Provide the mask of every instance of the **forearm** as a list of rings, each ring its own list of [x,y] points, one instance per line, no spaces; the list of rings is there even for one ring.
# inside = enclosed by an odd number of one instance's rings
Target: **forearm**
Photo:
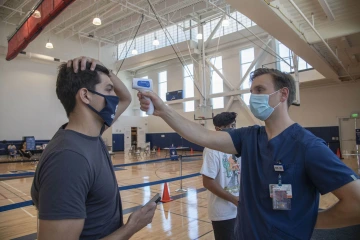
[[[131,226],[126,224],[124,225],[115,231],[111,234],[101,239],[104,240],[126,240],[131,238],[135,233],[135,231],[130,227]]]
[[[338,203],[324,211],[318,213],[318,216],[315,228],[320,229],[340,228],[348,226],[360,224],[360,208],[359,203],[348,203],[344,201],[339,201]]]
[[[122,114],[130,104],[132,99],[131,95],[129,91],[122,81],[113,73],[110,73],[110,79],[112,82],[114,86],[114,90],[116,94],[119,98],[119,103],[118,110],[115,117],[116,118]]]
[[[186,139],[192,142],[201,146],[207,147],[211,149],[217,150],[228,153],[236,154],[236,151],[229,134],[224,132],[217,132],[209,130],[198,124],[187,119],[183,117],[170,107],[167,107],[167,109],[160,117],[173,129],[179,134]]]
[[[121,100],[122,101],[127,101],[131,102],[131,95],[127,88],[124,84],[114,73],[110,73],[110,79],[114,85],[114,90],[116,94]]]
[[[211,181],[204,182],[204,187],[217,196],[223,199],[232,203],[237,206],[237,197],[226,191],[220,186],[220,184],[213,180],[209,180]]]

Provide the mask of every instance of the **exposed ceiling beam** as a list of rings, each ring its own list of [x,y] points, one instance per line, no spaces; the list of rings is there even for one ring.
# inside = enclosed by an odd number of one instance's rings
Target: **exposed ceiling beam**
[[[331,9],[326,0],[318,0],[319,3],[325,13],[327,17],[330,21],[334,21],[335,19],[335,17]]]
[[[3,6],[6,2],[8,0],[0,0],[0,6]]]
[[[9,7],[1,5],[0,6],[0,7],[4,8],[17,12],[21,14],[22,14],[26,13],[21,10],[16,9]]]
[[[58,28],[59,28],[62,24],[63,26],[65,21],[69,19],[71,19],[71,17],[69,18],[64,21],[63,18],[61,20],[61,17],[64,17],[63,14],[68,12],[64,11],[59,17],[55,19],[53,25],[52,23],[51,27],[47,28],[44,34],[48,34],[47,33]],[[91,10],[91,8],[96,4],[95,0],[92,4],[86,3],[86,4],[84,8],[80,7],[78,12],[74,15],[80,14],[82,12],[86,11]],[[73,26],[73,23],[72,24]]]
[[[17,7],[16,6],[16,10],[20,10],[30,2],[33,0],[26,0],[24,1]],[[4,21],[8,21],[14,14],[15,16],[16,11],[11,12],[8,16],[7,16],[2,20]]]
[[[102,25],[94,27],[96,28],[89,31],[85,31],[83,30],[85,30],[92,27],[93,29],[94,25],[93,26],[92,22],[87,22],[74,31],[75,32],[81,33],[83,31],[85,32],[85,34],[88,34],[95,31],[99,32],[102,29],[110,25],[114,22],[118,21],[127,17],[133,13],[132,11],[130,12],[124,13],[124,10],[122,9],[115,11],[113,10],[115,9],[116,10],[116,7],[115,7],[108,10],[100,15],[102,21]],[[76,33],[74,33],[69,36],[70,37],[72,36]],[[111,13],[111,11],[113,11],[115,12]],[[115,16],[116,14],[116,18]]]
[[[301,38],[299,33],[295,30],[281,17],[276,13],[277,9],[273,10],[262,0],[252,0],[250,5],[247,0],[227,0],[228,3],[234,8],[255,22],[263,29],[280,41],[292,50],[299,56],[307,62],[312,66],[324,76],[329,79],[338,79],[338,75],[329,65],[326,60],[319,56],[317,52],[312,48]]]
[[[63,28],[55,33],[55,34],[59,34],[64,31],[81,22],[87,19],[88,18],[95,17],[95,12],[89,12],[91,13],[87,14],[79,19],[75,21],[72,21],[72,23],[67,25]],[[104,5],[98,9],[96,9],[96,12],[101,12],[101,11],[113,6],[115,4],[113,3],[109,3],[105,5]],[[71,18],[67,20],[68,22]]]
[[[339,21],[335,21],[325,26],[317,28],[318,31],[324,39],[333,39],[358,33],[360,32],[360,15],[353,18]],[[316,43],[321,41],[314,31],[310,30],[305,32],[305,36],[308,42],[312,44]]]

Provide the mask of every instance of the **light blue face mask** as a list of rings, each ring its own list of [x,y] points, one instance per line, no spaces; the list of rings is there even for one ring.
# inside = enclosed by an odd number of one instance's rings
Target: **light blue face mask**
[[[251,94],[250,99],[250,109],[254,116],[260,120],[264,121],[270,117],[274,110],[281,102],[274,107],[274,108],[269,105],[269,96],[274,94],[281,90],[279,90],[275,92],[270,94]]]

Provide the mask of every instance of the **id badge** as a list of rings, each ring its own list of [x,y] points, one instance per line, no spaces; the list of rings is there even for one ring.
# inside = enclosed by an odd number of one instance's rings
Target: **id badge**
[[[291,198],[289,197],[288,190],[288,186],[283,186],[285,185],[279,186],[277,185],[272,188],[272,195],[273,209],[276,210],[291,210]]]

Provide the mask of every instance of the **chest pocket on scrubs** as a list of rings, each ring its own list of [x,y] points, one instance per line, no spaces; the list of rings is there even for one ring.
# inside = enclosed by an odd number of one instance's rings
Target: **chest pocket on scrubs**
[[[297,176],[297,164],[295,163],[291,163],[289,164],[284,164],[284,172],[276,172],[274,171],[276,176],[278,176],[278,174],[282,174],[281,175],[282,184],[293,184]],[[273,182],[276,183],[278,182]]]

